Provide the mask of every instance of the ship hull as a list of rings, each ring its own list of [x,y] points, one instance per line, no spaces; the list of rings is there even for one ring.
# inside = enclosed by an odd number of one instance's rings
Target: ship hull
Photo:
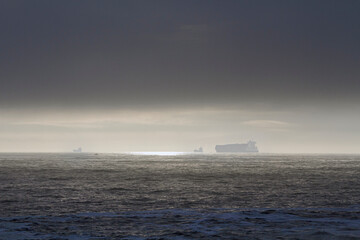
[[[215,150],[217,151],[215,152],[226,153],[255,153],[259,152],[256,146],[251,146],[248,144],[227,144],[225,145],[216,145]]]

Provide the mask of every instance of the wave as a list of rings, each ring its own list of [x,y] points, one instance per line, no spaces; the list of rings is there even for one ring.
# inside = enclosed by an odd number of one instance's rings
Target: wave
[[[0,218],[0,239],[121,239],[240,239],[252,239],[256,238],[277,239],[281,238],[312,239],[359,239],[360,233],[360,210],[358,206],[353,208],[308,208],[276,209],[272,208],[242,209],[169,209],[142,211],[133,211],[113,213],[95,212],[80,213],[54,216],[24,216]]]

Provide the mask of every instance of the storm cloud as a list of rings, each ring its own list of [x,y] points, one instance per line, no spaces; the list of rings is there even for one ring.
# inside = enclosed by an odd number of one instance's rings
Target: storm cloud
[[[52,132],[56,135],[71,127],[81,132],[88,126],[91,132],[102,130],[103,139],[116,139],[105,133],[137,132],[133,139],[145,139],[139,132],[148,133],[167,131],[171,136],[162,139],[181,139],[181,143],[176,140],[172,146],[183,146],[192,135],[180,136],[188,131],[203,136],[199,142],[210,145],[220,140],[225,142],[239,139],[256,138],[272,147],[264,148],[269,151],[281,149],[281,145],[292,140],[297,147],[300,141],[293,136],[307,133],[314,142],[303,148],[316,152],[315,144],[322,144],[324,152],[329,132],[351,139],[355,145],[336,148],[338,142],[333,140],[334,151],[356,151],[356,143],[360,143],[359,129],[355,123],[359,119],[360,63],[360,1],[141,1],[35,1],[1,0],[0,5],[0,105],[3,136],[1,141],[5,142],[28,130],[35,134]],[[168,150],[159,140],[156,148]],[[317,135],[313,136],[322,126],[329,126]],[[63,140],[57,137],[56,146]],[[50,150],[62,150],[54,146]],[[141,144],[148,146],[150,140]],[[80,112],[82,117],[73,117]],[[302,151],[300,146],[293,151]],[[239,135],[232,135],[235,129]],[[147,119],[140,123],[137,119]],[[127,142],[123,138],[122,147]],[[195,145],[195,141],[186,146]]]
[[[351,101],[358,100],[360,51],[360,17],[358,13],[360,6],[359,1],[290,1],[98,1],[1,1],[1,86],[1,106],[41,105],[50,106],[54,105],[73,106],[90,104],[115,107],[131,105],[164,104],[224,103],[278,101],[313,101],[322,100]]]

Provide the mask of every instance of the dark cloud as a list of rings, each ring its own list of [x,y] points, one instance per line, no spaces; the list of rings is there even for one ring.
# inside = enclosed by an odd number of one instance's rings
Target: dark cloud
[[[96,106],[127,107],[138,106],[202,104],[232,104],[266,102],[276,105],[344,102],[348,103],[360,100],[357,93],[360,89],[359,77],[360,51],[360,26],[360,1],[65,1],[9,1],[0,1],[1,52],[0,57],[0,106],[13,108],[27,106],[61,107]]]

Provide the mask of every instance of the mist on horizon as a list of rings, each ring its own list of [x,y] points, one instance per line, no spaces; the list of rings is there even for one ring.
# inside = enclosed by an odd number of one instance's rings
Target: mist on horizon
[[[0,152],[67,152],[80,146],[87,152],[124,152],[159,151],[190,152],[201,146],[205,152],[214,152],[216,144],[239,143],[255,140],[260,152],[277,153],[359,153],[360,134],[360,80],[360,31],[359,1],[290,1],[155,1],[4,1],[0,2],[0,24],[2,53],[0,57]]]

